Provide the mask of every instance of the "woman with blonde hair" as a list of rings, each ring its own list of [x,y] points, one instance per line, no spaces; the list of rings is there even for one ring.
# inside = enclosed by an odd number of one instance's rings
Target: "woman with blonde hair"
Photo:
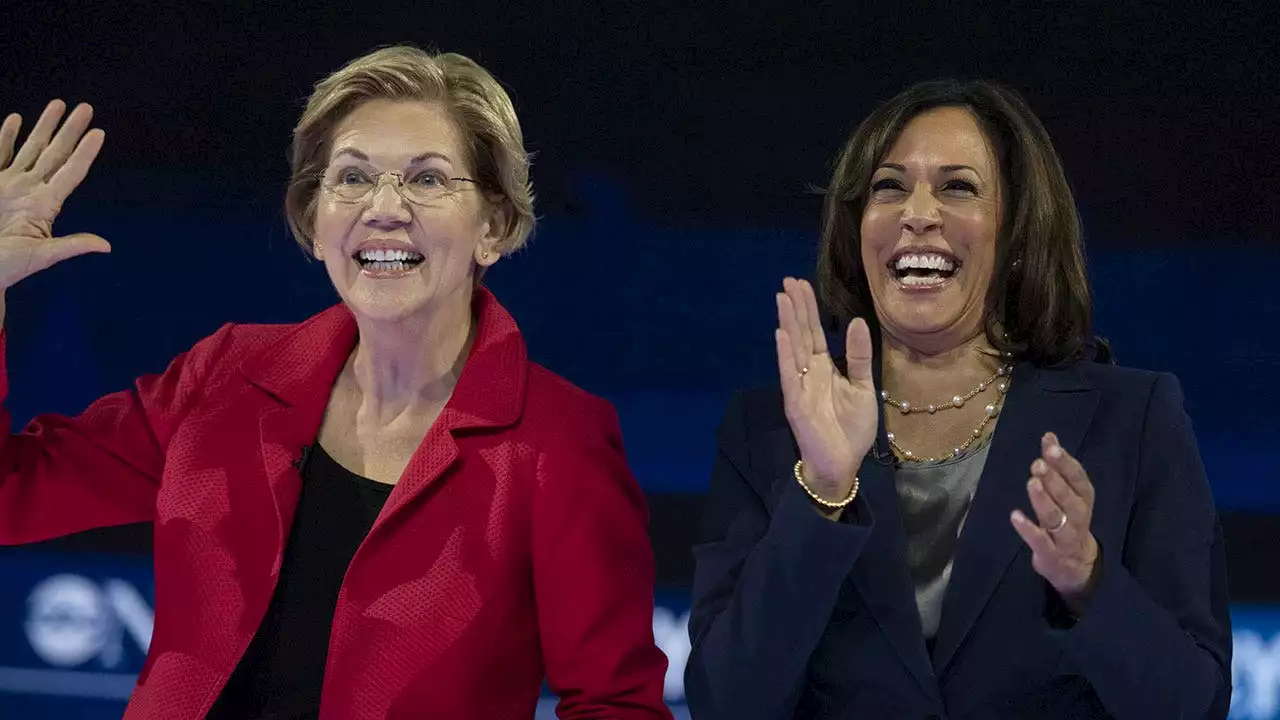
[[[165,372],[97,401],[78,417],[41,416],[20,432],[0,435],[0,543],[26,543],[97,527],[152,520],[155,526],[156,617],[152,643],[126,718],[508,718],[532,716],[544,677],[558,697],[561,717],[668,718],[661,694],[666,661],[651,637],[653,568],[643,497],[627,467],[612,407],[530,361],[514,319],[479,282],[484,270],[522,245],[534,226],[528,161],[518,120],[507,94],[487,71],[465,57],[394,46],[358,58],[318,84],[295,130],[286,211],[303,248],[323,263],[342,303],[297,325],[227,325],[175,360]],[[20,119],[11,115],[0,128],[0,289],[71,256],[110,250],[96,235],[52,236],[51,226],[61,205],[85,176],[103,142],[101,130],[87,130],[93,110],[82,104],[57,128],[67,107],[55,100],[14,155]]]

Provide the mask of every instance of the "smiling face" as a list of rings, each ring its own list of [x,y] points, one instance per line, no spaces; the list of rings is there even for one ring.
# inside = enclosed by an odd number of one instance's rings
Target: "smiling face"
[[[939,351],[958,346],[982,332],[985,297],[993,275],[1003,191],[999,167],[990,145],[973,114],[963,107],[942,107],[918,115],[907,124],[871,178],[871,186],[861,221],[862,261],[882,331],[907,346],[924,351]]]
[[[358,319],[392,321],[439,312],[469,312],[476,268],[491,265],[498,259],[500,212],[473,183],[449,180],[474,177],[462,133],[446,109],[438,103],[374,100],[358,106],[335,127],[316,205],[314,227],[317,252],[339,294]],[[350,186],[373,183],[372,193],[360,200],[351,200]],[[413,192],[420,189],[454,186],[457,192]],[[412,203],[405,196],[420,198]]]

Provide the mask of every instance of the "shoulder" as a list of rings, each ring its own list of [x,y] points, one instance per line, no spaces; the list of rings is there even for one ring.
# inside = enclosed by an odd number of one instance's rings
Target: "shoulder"
[[[596,439],[618,433],[618,415],[610,402],[575,385],[563,377],[531,361],[528,366],[527,391],[521,425],[543,438],[565,440],[576,437]]]
[[[643,495],[627,464],[618,415],[610,402],[578,387],[564,378],[534,363],[530,363],[526,399],[518,430],[520,441],[532,449],[536,458],[536,474],[540,497],[554,504],[567,502],[578,508],[618,507],[619,498],[636,511],[644,512]]]
[[[789,430],[789,425],[785,415],[782,394],[780,386],[771,385],[742,390],[731,395],[727,403],[720,431],[720,440],[722,444],[729,442],[749,442],[750,438],[781,428]]]
[[[1184,407],[1184,395],[1181,383],[1176,376],[1171,373],[1126,368],[1110,367],[1110,372],[1092,370],[1108,383],[1106,387],[1111,395],[1125,397],[1137,410],[1140,406],[1145,423],[1145,433],[1160,435],[1167,429],[1179,433],[1190,433],[1190,422]]]
[[[1040,368],[1038,371],[1042,384],[1051,389],[1089,389],[1098,392],[1104,405],[1132,407],[1150,405],[1156,396],[1181,396],[1180,384],[1175,376],[1168,373],[1087,361],[1080,361],[1061,368]]]
[[[1174,374],[1091,362],[1080,362],[1059,370],[1040,369],[1041,386],[1056,390],[1090,389],[1098,394],[1099,402],[1096,418],[1104,424],[1111,435],[1142,438],[1141,442],[1163,443],[1176,436],[1180,442],[1193,437],[1190,420],[1184,406],[1184,396],[1181,384]]]
[[[1150,388],[1162,374],[1150,370],[1088,361],[1080,361],[1071,366],[1080,374],[1101,390],[1123,391],[1135,389]]]
[[[329,334],[317,333],[307,326],[321,316],[316,316],[300,323],[274,324],[227,323],[182,354],[171,364],[168,372],[176,371],[183,377],[220,387],[240,375],[239,371],[247,364],[267,357],[268,364],[275,361],[272,354],[291,344],[302,346],[295,349],[308,354],[323,353],[330,339]]]
[[[224,354],[230,357],[246,357],[278,342],[292,331],[298,328],[302,323],[278,324],[236,324],[228,323],[218,332],[226,334],[223,347]]]
[[[298,324],[248,324],[226,323],[215,332],[201,340],[185,354],[193,364],[209,368],[229,363],[234,363],[259,351],[277,342],[292,330],[298,327]]]

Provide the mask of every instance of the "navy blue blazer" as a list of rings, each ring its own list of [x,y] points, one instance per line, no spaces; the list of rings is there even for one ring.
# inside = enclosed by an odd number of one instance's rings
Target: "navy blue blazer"
[[[740,394],[731,402],[721,431],[695,573],[685,691],[695,719],[870,718],[1114,718],[1122,720],[1225,718],[1229,708],[1231,638],[1221,532],[1197,446],[1175,377],[1083,361],[1058,370],[1018,364],[957,549],[939,627],[930,651],[923,637],[905,553],[905,541],[883,420],[877,446],[860,468],[861,494],[839,523],[821,517],[791,474],[799,453],[784,415],[779,390]],[[1026,488],[1043,433],[1055,431],[1063,447],[1081,461],[1097,490],[1092,530],[1101,548],[1103,568],[1097,593],[1083,617],[1073,621],[1052,588],[1032,569],[1030,553],[1009,522],[1014,507],[1034,518]]]

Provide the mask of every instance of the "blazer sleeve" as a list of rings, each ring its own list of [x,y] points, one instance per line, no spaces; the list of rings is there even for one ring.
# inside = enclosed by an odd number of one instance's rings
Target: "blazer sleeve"
[[[548,684],[558,698],[557,715],[562,718],[612,718],[634,720],[672,717],[662,697],[668,660],[655,643],[653,629],[655,568],[647,531],[648,513],[644,497],[628,468],[616,414],[611,406],[593,398],[597,404],[576,408],[564,407],[563,412],[584,411],[586,421],[541,453],[538,466],[538,487],[533,516],[533,582]]]
[[[700,720],[743,718],[790,720],[806,686],[808,663],[827,626],[838,599],[841,586],[850,573],[873,524],[869,508],[861,496],[839,523],[821,517],[798,484],[784,477],[772,509],[755,487],[772,488],[772,478],[750,464],[749,416],[741,394],[731,401],[719,434],[718,453],[713,466],[701,544],[694,548],[695,573],[689,629],[692,647],[685,674],[685,690],[691,713]]]
[[[94,528],[152,520],[168,439],[199,394],[210,359],[230,329],[228,325],[173,361],[163,374],[140,377],[131,389],[104,396],[74,418],[50,414],[38,416],[19,432],[12,432],[10,415],[0,406],[0,546],[30,543]],[[9,386],[5,364],[7,334],[0,334],[0,405],[7,396]]]
[[[1222,534],[1190,421],[1183,408],[1181,386],[1172,375],[1160,375],[1152,387],[1141,443],[1138,482],[1125,548],[1102,548],[1103,569],[1097,593],[1085,614],[1066,635],[1066,647],[1110,713],[1118,720],[1144,720],[1148,718],[1227,718],[1231,688],[1231,633]]]

